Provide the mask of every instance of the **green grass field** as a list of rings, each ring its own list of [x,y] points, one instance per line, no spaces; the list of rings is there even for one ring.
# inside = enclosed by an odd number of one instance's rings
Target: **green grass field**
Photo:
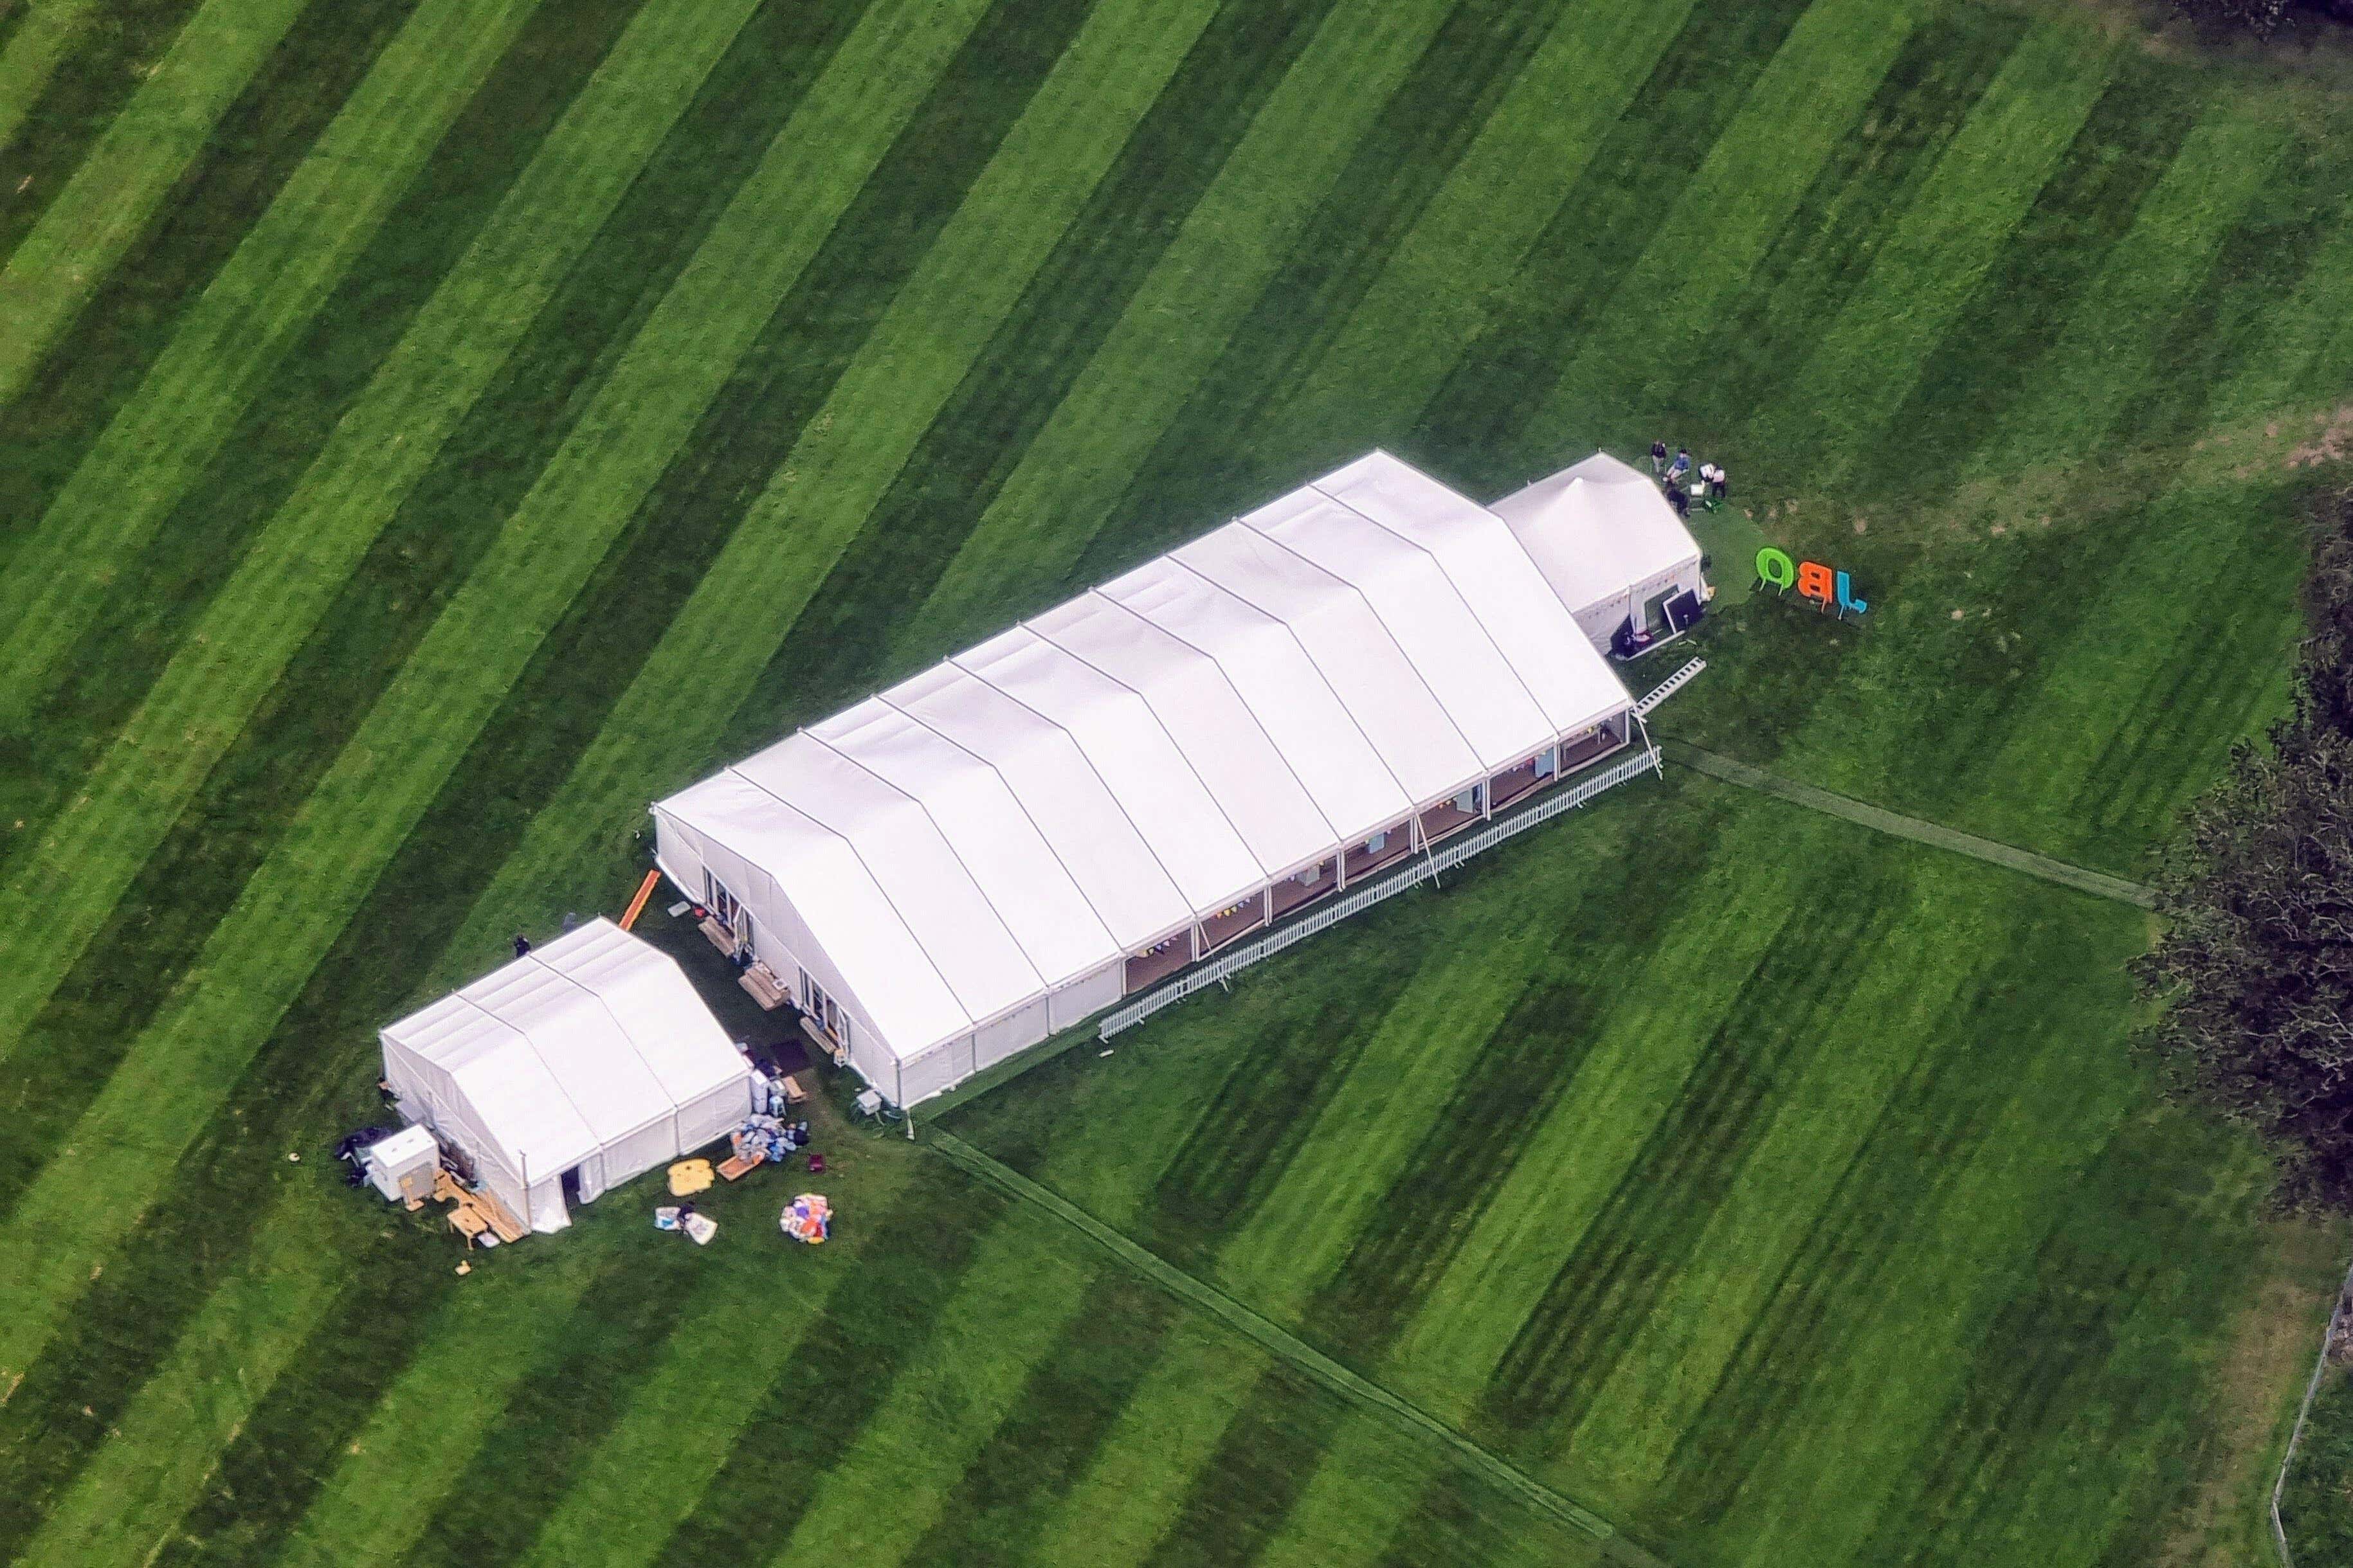
[[[1703,629],[1708,675],[1659,712],[1661,732],[1879,806],[2126,879],[2284,696],[2305,508],[2353,429],[2353,100],[2335,63],[2204,62],[2087,10],[1905,0],[1759,0],[1734,10],[1608,0],[27,0],[0,16],[0,1559],[33,1563],[1152,1563],[2214,1564],[2263,1562],[2259,1507],[2341,1261],[2335,1228],[2261,1221],[2262,1152],[2161,1098],[2130,1048],[2141,910],[1672,768],[1119,1037],[1068,1051],[945,1112],[944,1129],[1200,1284],[1174,1295],[1050,1209],[924,1146],[827,1123],[838,1242],[786,1252],[775,1177],[723,1194],[711,1249],[662,1244],[642,1184],[459,1278],[450,1237],[343,1189],[326,1146],[375,1111],[376,1026],[635,884],[647,799],[1352,454],[1381,444],[1486,497],[1588,452],[1682,441],[1732,469],[1737,508],[1710,541],[1767,540],[1848,569],[1874,607],[1861,628],[1759,595]],[[740,994],[657,906],[652,921],[746,1030]],[[1475,1445],[1473,1467],[1383,1398]]]

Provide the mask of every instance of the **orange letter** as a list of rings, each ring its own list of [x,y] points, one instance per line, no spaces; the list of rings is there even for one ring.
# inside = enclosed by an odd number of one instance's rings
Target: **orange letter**
[[[1808,560],[1799,564],[1796,580],[1797,589],[1801,596],[1824,604],[1831,603],[1835,591],[1834,575],[1829,567]]]

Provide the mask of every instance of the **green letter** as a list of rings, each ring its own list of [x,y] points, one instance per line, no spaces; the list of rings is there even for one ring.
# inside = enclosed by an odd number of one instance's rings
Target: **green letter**
[[[1796,570],[1792,558],[1778,548],[1767,546],[1759,551],[1756,558],[1756,570],[1760,584],[1786,592],[1795,583]]]

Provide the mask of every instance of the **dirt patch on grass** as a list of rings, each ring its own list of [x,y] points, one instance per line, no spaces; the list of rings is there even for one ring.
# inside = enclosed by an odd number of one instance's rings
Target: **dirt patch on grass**
[[[2192,1462],[2193,1479],[2153,1562],[2162,1568],[2240,1568],[2270,1562],[2265,1515],[2268,1490],[2330,1307],[2334,1303],[2346,1241],[2341,1225],[2305,1219],[2266,1222],[2256,1260],[2258,1278],[2216,1352],[2209,1380],[2207,1405],[2211,1425]]]
[[[2337,462],[2353,454],[2353,403],[2338,406],[2333,413],[2314,416],[2317,431],[2312,438],[2296,447],[2286,458],[2286,466],[2291,469]]]

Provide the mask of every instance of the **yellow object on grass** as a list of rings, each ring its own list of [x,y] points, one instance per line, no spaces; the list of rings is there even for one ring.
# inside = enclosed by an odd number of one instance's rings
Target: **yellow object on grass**
[[[702,1192],[711,1187],[714,1181],[713,1170],[710,1161],[699,1158],[678,1162],[670,1166],[668,1173],[669,1189],[672,1195],[684,1196]]]

